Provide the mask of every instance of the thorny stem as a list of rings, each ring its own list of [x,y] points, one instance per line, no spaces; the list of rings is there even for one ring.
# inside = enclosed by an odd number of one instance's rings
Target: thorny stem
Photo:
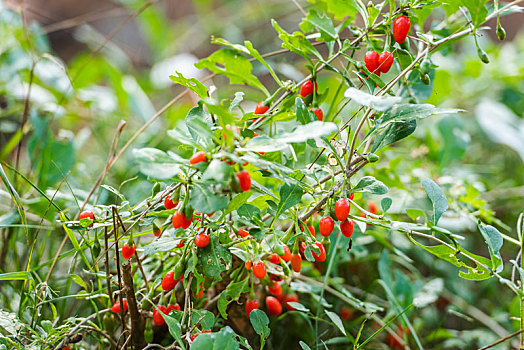
[[[123,329],[126,328],[124,316],[123,296],[122,293],[122,280],[121,276],[119,256],[118,239],[118,227],[116,221],[116,207],[114,206],[112,207],[113,215],[112,214],[113,222],[113,231],[115,238],[115,248],[116,252],[115,256],[117,269],[118,279],[119,293],[120,313],[121,321]]]
[[[108,226],[104,227],[104,238],[105,246],[104,261],[106,272],[106,276],[108,292],[110,300],[110,305],[113,305],[114,301],[113,296],[111,285],[111,278],[109,264],[109,259],[108,236],[108,232],[107,227]]]

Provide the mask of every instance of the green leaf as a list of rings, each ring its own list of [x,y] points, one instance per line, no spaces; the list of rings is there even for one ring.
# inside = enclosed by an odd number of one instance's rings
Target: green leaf
[[[424,179],[422,184],[426,192],[432,203],[433,207],[432,221],[436,226],[441,216],[448,208],[448,203],[447,199],[444,194],[440,188],[435,182],[430,179]]]
[[[195,325],[200,324],[203,328],[204,329],[211,329],[213,326],[215,322],[215,317],[213,313],[207,310],[193,309],[191,314],[191,318],[193,325]]]
[[[4,183],[5,187],[8,189],[12,200],[15,204],[17,208],[17,211],[20,217],[23,226],[27,238],[28,236],[27,225],[25,211],[20,197],[18,193],[14,187],[10,182],[3,168],[3,164],[0,164],[0,177]]]
[[[45,113],[31,113],[31,118],[32,129],[31,136],[27,142],[27,151],[31,160],[31,165],[33,169],[37,169],[38,181],[36,181],[41,188],[45,188],[54,184],[63,178],[73,167],[75,163],[75,156],[76,150],[74,146],[72,138],[53,137],[51,119],[46,117]]]
[[[133,154],[141,172],[145,175],[158,180],[164,180],[172,178],[180,172],[180,165],[188,162],[180,158],[175,158],[158,149],[152,148],[142,148],[140,149],[133,149]]]
[[[503,262],[502,258],[500,254],[500,250],[503,244],[503,239],[501,233],[494,227],[490,225],[483,226],[479,221],[478,227],[485,241],[488,246],[491,258],[492,264],[492,269],[498,273],[503,270]]]
[[[402,100],[402,98],[397,96],[393,97],[389,96],[377,96],[373,95],[352,87],[349,87],[344,94],[344,97],[351,99],[358,104],[369,107],[381,112],[384,112],[392,108],[394,105]]]
[[[359,180],[359,181],[352,189],[353,192],[368,192],[374,194],[384,194],[388,192],[388,187],[381,182],[376,179],[372,176],[365,176]]]
[[[359,12],[357,2],[356,0],[326,0],[328,12],[334,15],[335,19],[340,20],[344,19],[345,17],[349,16],[353,17],[357,13]]]
[[[418,217],[423,217],[427,219],[426,217],[426,213],[419,209],[409,208],[407,209],[406,210],[406,214],[414,221],[416,221]]]
[[[408,235],[411,241],[420,247],[439,258],[452,264],[457,267],[465,269],[465,271],[460,269],[458,275],[463,278],[469,280],[474,280],[479,281],[491,278],[490,271],[480,265],[474,264],[477,266],[470,266],[458,258],[462,254],[473,258],[488,267],[492,263],[489,259],[479,256],[473,254],[460,247],[457,251],[445,245],[427,246],[421,244]]]
[[[181,337],[181,326],[179,321],[175,318],[167,315],[162,312],[159,313],[163,316],[163,317],[168,327],[169,331],[169,332],[182,348],[185,349],[185,345]]]
[[[81,277],[75,274],[72,274],[71,277],[73,281],[82,287],[86,290],[88,289],[87,285]],[[0,278],[1,280],[1,275]]]
[[[213,37],[211,43],[217,44],[228,47],[239,52],[250,55],[265,66],[278,84],[283,87],[282,83],[272,68],[262,56],[254,47],[250,41],[245,41],[244,44],[245,46],[238,44],[233,44],[225,39],[221,38],[215,38]],[[230,112],[232,109],[230,106]]]
[[[470,14],[472,23],[475,28],[480,27],[485,21],[488,14],[488,11],[485,5],[487,0],[460,0],[461,4],[467,8]]]
[[[340,318],[336,313],[329,311],[325,310],[327,315],[339,330],[345,335],[346,335],[346,332],[343,324],[341,319]]]
[[[10,335],[14,337],[19,337],[19,332],[28,326],[20,321],[15,313],[10,313],[0,308],[0,329],[4,330],[8,333],[0,335],[0,341],[3,335]]]
[[[404,121],[393,122],[387,125],[383,132],[378,135],[375,139],[371,152],[373,153],[383,147],[400,140],[408,136],[414,132],[417,126],[417,122],[416,119],[412,119]]]
[[[379,334],[399,317],[403,316],[403,315],[406,311],[412,307],[412,305],[409,305],[409,306],[405,308],[399,313],[397,312],[394,317],[387,322],[380,328],[363,342],[357,346],[354,350],[360,350],[376,336]],[[364,326],[364,323],[361,325]]]
[[[337,150],[330,140],[329,140],[325,137],[321,137],[317,142],[317,147],[324,147],[328,152],[325,153],[328,155],[333,155],[342,171],[345,171],[345,164],[342,159]]]
[[[249,219],[255,217],[261,218],[261,213],[260,209],[253,205],[249,204],[243,204],[238,208],[237,212],[239,216],[241,216],[245,217]]]
[[[229,250],[220,245],[218,237],[214,234],[209,234],[210,242],[206,247],[197,249],[198,262],[197,266],[202,273],[208,277],[214,277],[221,281],[221,272],[225,271],[231,263],[232,258]]]
[[[249,316],[255,332],[265,339],[266,338],[270,335],[269,320],[266,314],[262,311],[258,309],[253,309],[255,310],[252,310]]]
[[[377,121],[377,126],[385,123],[391,121],[407,121],[415,118],[419,119],[423,119],[433,115],[448,114],[455,114],[464,110],[459,109],[449,108],[437,108],[430,104],[399,104],[393,106],[390,110],[386,111]]]
[[[144,255],[152,255],[160,251],[169,251],[173,249],[180,243],[180,239],[175,239],[167,235],[163,235],[149,244],[145,246],[144,251]]]
[[[300,202],[302,198],[303,190],[299,186],[295,185],[291,185],[286,183],[281,187],[279,192],[280,194],[280,201],[276,210],[275,219],[277,219],[281,214],[287,210]]]
[[[371,79],[366,75],[359,71],[355,70],[353,70],[353,73],[359,77],[360,79],[364,84],[370,93],[371,93],[374,91],[375,87],[375,83],[373,83]]]
[[[213,180],[213,181],[225,183],[225,182],[229,181],[231,174],[231,166],[225,162],[221,160],[217,159],[213,159],[209,164],[207,168],[204,172],[201,179],[204,182],[209,180]]]
[[[219,210],[226,209],[228,206],[228,199],[226,196],[217,194],[211,192],[210,183],[194,183],[193,188],[191,192],[191,198],[189,203],[193,208],[201,213],[212,213]]]
[[[103,184],[105,185],[101,185],[101,187],[114,194],[119,197],[122,201],[126,201],[126,200],[125,196],[118,191],[118,190],[111,186],[107,185]]]
[[[380,14],[382,9],[386,3],[386,1],[382,1],[384,2],[379,3],[376,5],[372,3],[368,3],[368,7],[367,8],[369,16],[368,20],[367,21],[367,25],[368,27],[376,25],[375,24],[377,19]]]
[[[274,162],[262,159],[253,155],[247,154],[239,158],[243,161],[246,161],[261,169],[266,169],[276,174],[283,174],[288,175],[294,172],[293,170],[281,164]]]
[[[302,32],[294,32],[292,35],[283,30],[273,18],[272,20],[272,24],[274,28],[279,34],[279,38],[283,41],[282,48],[287,49],[295,53],[300,55],[305,58],[310,62],[312,61],[308,55],[309,54],[315,55],[318,59],[322,59],[322,56],[320,54]]]
[[[314,27],[317,28],[321,35],[321,40],[327,42],[334,41],[338,38],[338,34],[330,18],[326,16],[320,16],[314,8],[311,8],[307,16],[304,20],[304,22],[308,23]],[[305,31],[301,24],[301,29]]]
[[[0,281],[19,280],[33,280],[33,279],[32,275],[28,272],[21,271],[19,272],[14,272],[4,273],[0,274]]]
[[[310,312],[310,309],[309,309],[305,306],[302,304],[298,302],[289,302],[286,304],[288,304],[292,307],[297,311],[306,312]]]
[[[227,76],[230,80],[230,84],[247,84],[262,91],[269,96],[269,92],[262,84],[252,73],[252,65],[247,58],[241,55],[234,50],[228,49],[222,49],[215,52],[208,57],[201,60],[194,67],[201,69],[205,68],[215,73]]]
[[[246,203],[253,193],[253,191],[245,191],[247,192],[242,192],[238,194],[234,197],[232,199],[229,203],[227,208],[224,212],[224,215],[226,215],[233,211],[237,210]]]
[[[233,100],[230,105],[229,110],[229,112],[231,112],[237,107],[238,107],[243,100],[244,94],[244,92],[236,92]]]
[[[198,79],[192,78],[186,78],[178,71],[174,73],[177,75],[171,75],[170,78],[174,83],[182,85],[186,87],[195,93],[201,98],[208,97],[208,88],[198,81]]]
[[[203,100],[208,112],[216,118],[217,118],[217,125],[221,125],[224,129],[228,124],[230,125],[236,123],[236,119],[235,114],[229,111],[226,107],[224,101],[217,101],[211,98],[206,98],[208,99]],[[219,141],[215,139],[215,143],[220,143]],[[215,123],[211,123],[210,126],[214,126]],[[211,148],[215,147],[213,144]]]
[[[305,342],[301,341],[299,341],[299,344],[303,350],[311,350],[311,349]]]
[[[253,46],[253,44],[249,41],[245,41],[244,43],[249,52],[249,54],[266,67],[272,76],[279,85],[279,86],[283,86],[284,84],[282,83],[273,69],[262,56]]]
[[[228,47],[234,50],[245,54],[249,54],[249,50],[244,46],[240,44],[234,44],[223,38],[217,38],[213,36],[212,35],[211,42],[213,44],[215,44],[223,46]]]
[[[445,2],[441,2],[441,5],[445,12],[448,17],[456,13],[459,9],[460,5],[460,1],[447,1]]]
[[[386,198],[382,198],[381,203],[382,210],[384,213],[388,211],[390,208],[392,204],[392,199],[388,197],[384,197]]]
[[[309,139],[314,139],[329,135],[337,130],[336,124],[329,122],[315,121],[305,125],[299,125],[291,132],[286,132],[279,134],[272,138],[265,136],[261,136],[251,139],[244,148],[238,148],[239,151],[266,152],[272,152],[285,149],[292,143],[299,143],[307,141]]]
[[[195,143],[205,145],[210,144],[213,138],[213,133],[211,132],[211,128],[212,122],[211,117],[208,113],[204,111],[202,104],[199,104],[198,106],[191,109],[187,115],[185,119],[185,123],[188,130]]]
[[[242,293],[249,291],[248,279],[247,278],[239,282],[232,283],[228,285],[226,290],[221,293],[217,302],[217,308],[223,318],[226,319],[228,318],[226,313],[227,305],[238,298]]]
[[[307,108],[304,103],[303,99],[299,97],[295,99],[297,120],[303,125],[310,123],[310,122],[315,121],[311,117]]]
[[[202,333],[191,343],[190,350],[221,350],[228,349],[235,350],[239,349],[239,344],[236,339],[236,335],[233,330],[229,327],[223,327],[219,332],[207,333]]]

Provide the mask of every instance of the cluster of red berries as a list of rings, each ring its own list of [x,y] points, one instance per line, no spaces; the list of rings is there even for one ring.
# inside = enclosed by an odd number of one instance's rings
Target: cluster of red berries
[[[173,214],[172,219],[172,224],[175,229],[180,228],[187,229],[191,224],[193,219],[193,215],[190,216],[192,217],[187,218],[185,213],[181,211],[178,211]]]
[[[274,294],[277,296],[266,296],[265,301],[266,308],[269,314],[272,315],[277,316],[281,314],[283,310],[282,305],[283,303],[290,312],[296,310],[288,303],[293,302],[298,302],[299,300],[298,296],[294,294],[290,295],[284,295],[280,286],[280,294]],[[248,317],[253,310],[259,309],[259,302],[255,299],[253,300],[247,300],[245,304],[245,310]]]
[[[260,260],[253,264],[249,259],[245,263],[245,267],[248,271],[252,269],[253,273],[257,278],[261,279],[265,278],[267,273],[267,269],[265,263]],[[279,255],[273,252],[269,257],[269,262],[276,264],[280,264],[282,259],[285,263],[286,262],[292,261],[292,255],[290,250],[287,245],[283,245],[284,255]],[[240,229],[237,234],[241,237],[247,237],[249,234],[246,230]]]
[[[379,76],[382,73],[387,73],[390,69],[393,63],[394,59],[393,54],[387,51],[382,52],[380,55],[375,51],[368,51],[365,55],[364,59],[366,67],[369,71]]]
[[[335,204],[334,209],[336,218],[341,221],[340,225],[340,229],[343,235],[348,238],[352,236],[354,228],[354,224],[352,219],[347,220],[351,208],[350,203],[347,199],[339,199]],[[330,216],[324,216],[319,222],[319,229],[322,236],[327,237],[333,232],[335,224],[334,219]],[[354,194],[352,193],[349,198],[352,200],[354,198]]]
[[[376,51],[372,50],[367,52],[364,57],[364,60],[366,67],[370,72],[380,76],[381,73],[387,73],[390,69],[394,61],[394,57],[392,53],[385,50],[379,55]],[[396,42],[400,44],[404,43],[406,39],[410,29],[411,24],[409,18],[405,16],[399,16],[394,20],[393,25],[393,36]]]
[[[153,313],[153,321],[155,325],[159,326],[165,323],[165,319],[162,315],[162,313],[168,316],[171,311],[176,310],[180,311],[181,307],[177,304],[173,305],[171,304],[167,306],[157,306],[157,308],[154,308]]]

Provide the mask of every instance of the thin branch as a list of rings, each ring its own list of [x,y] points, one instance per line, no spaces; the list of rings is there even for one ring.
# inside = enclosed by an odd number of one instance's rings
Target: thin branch
[[[58,31],[69,29],[77,26],[82,24],[92,22],[100,19],[117,16],[120,16],[128,13],[125,9],[117,7],[111,9],[104,9],[82,14],[81,15],[52,23],[43,27],[44,34],[48,34]]]
[[[100,329],[91,326],[85,325],[83,325],[79,328],[84,329],[96,332],[100,334],[108,340],[115,349],[117,348],[117,344],[113,338],[106,332]]]
[[[189,311],[190,305],[189,307],[190,300],[189,296],[189,292],[193,276],[191,274],[188,280],[186,289],[185,293],[185,297],[184,306],[183,316],[180,323],[181,323],[182,328],[183,327],[185,319],[186,316]]]
[[[97,312],[85,318],[76,325],[76,326],[69,330],[64,338],[55,348],[55,350],[57,350],[61,349],[69,342],[69,338],[79,330],[81,326],[91,319],[92,319],[100,315],[111,311],[111,309],[105,309]]]
[[[300,217],[300,220],[305,221],[311,217],[314,213],[320,210],[326,204],[327,200],[333,196],[341,188],[344,183],[344,180],[340,180],[327,195],[326,195],[311,209]],[[361,169],[367,164],[368,164],[368,160],[364,159],[358,165],[350,171],[349,175],[352,176]]]
[[[493,347],[510,339],[524,332],[524,329],[521,329],[517,331],[508,335],[507,336],[500,339],[495,342],[481,348],[478,349],[481,350],[485,350]]]

